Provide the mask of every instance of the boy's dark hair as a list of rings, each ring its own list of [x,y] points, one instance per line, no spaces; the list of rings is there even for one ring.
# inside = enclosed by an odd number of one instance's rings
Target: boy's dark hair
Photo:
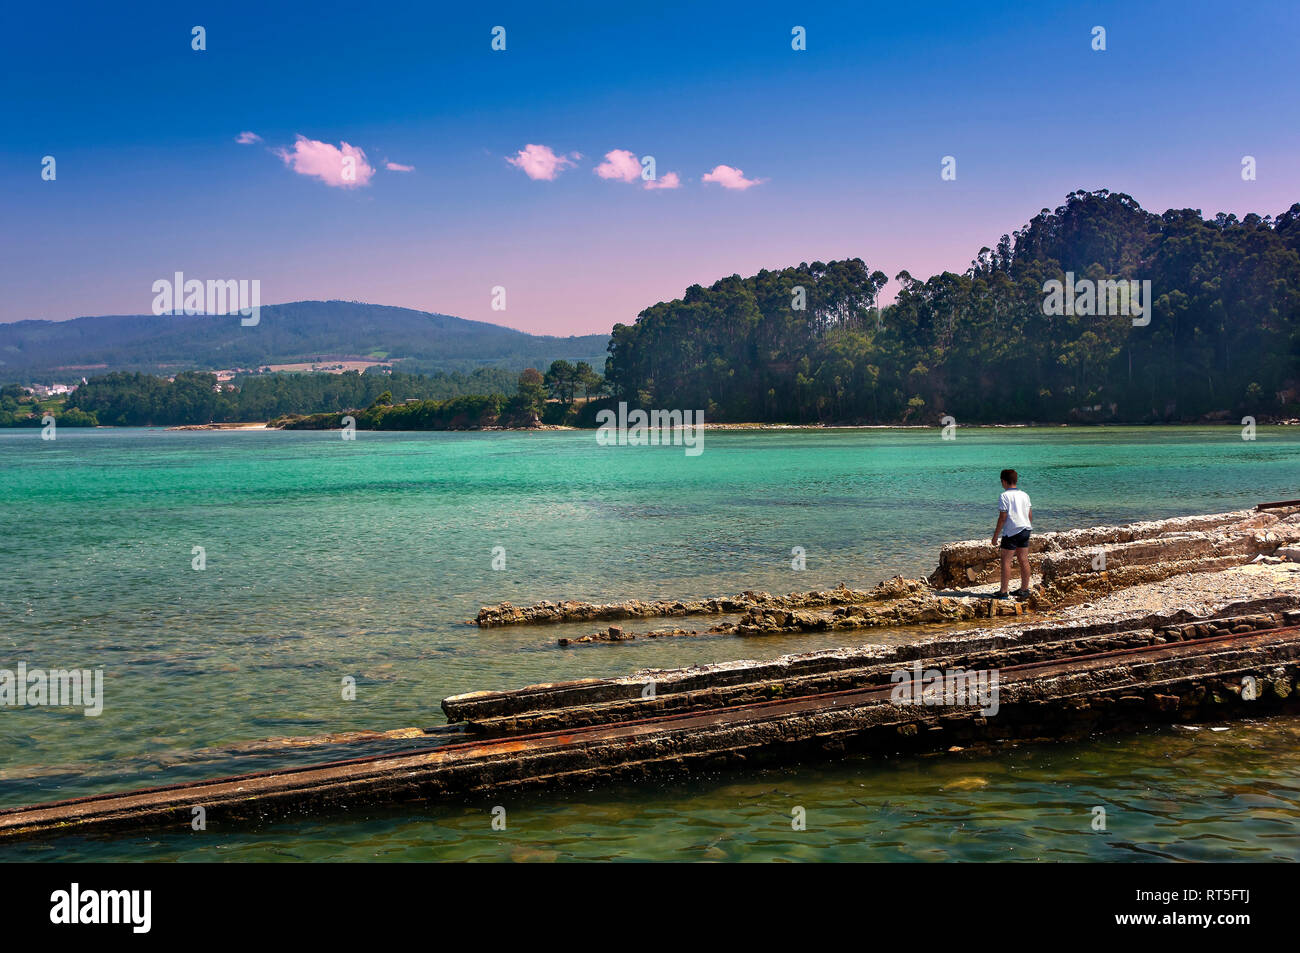
[[[1000,478],[1001,480],[1011,486],[1016,486],[1018,483],[1018,474],[1016,470],[1012,469],[1005,469],[1001,471]]]

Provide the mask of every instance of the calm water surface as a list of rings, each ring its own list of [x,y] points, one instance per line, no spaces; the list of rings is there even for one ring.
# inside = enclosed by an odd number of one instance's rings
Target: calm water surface
[[[781,592],[930,572],[941,543],[991,532],[1001,467],[1019,468],[1041,530],[1236,508],[1298,495],[1300,431],[1265,427],[1248,443],[1232,428],[962,430],[953,442],[933,431],[708,432],[703,455],[688,459],[680,448],[599,448],[592,433],[361,434],[351,443],[332,433],[64,430],[50,443],[33,431],[0,431],[0,666],[104,668],[106,704],[98,719],[59,708],[0,708],[0,807],[319,760],[321,751],[259,746],[267,739],[441,724],[440,698],[464,691],[832,647],[842,635],[640,641],[559,649],[556,637],[591,632],[593,625],[482,630],[464,624],[481,605],[506,600],[696,597],[760,588]],[[488,802],[303,821],[232,831],[0,848],[0,858],[181,859],[711,859],[726,860],[1135,859],[1299,859],[1300,760],[1291,718],[1218,730],[1169,729],[1084,743],[901,760],[863,758],[668,783],[509,798],[507,832],[491,830]],[[1093,806],[1107,808],[1107,831],[1092,831]],[[793,807],[807,810],[808,830],[791,830]],[[790,570],[794,546],[807,551],[807,570]],[[343,677],[356,678],[357,700],[341,700]],[[330,750],[331,757],[375,751],[375,745]],[[206,570],[192,569],[194,546],[205,548]],[[506,569],[493,571],[493,547],[505,548]]]

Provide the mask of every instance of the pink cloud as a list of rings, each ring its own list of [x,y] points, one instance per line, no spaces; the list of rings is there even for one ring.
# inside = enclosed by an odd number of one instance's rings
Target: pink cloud
[[[414,166],[401,164],[390,161],[385,162],[385,168],[390,171],[407,172],[414,171]]]
[[[644,188],[648,190],[655,189],[676,189],[680,187],[680,181],[677,172],[669,172],[664,175],[654,180],[650,180],[646,181]]]
[[[243,131],[233,140],[240,144],[253,144],[263,141],[261,137],[250,131]]]
[[[366,160],[364,151],[341,141],[339,148],[329,143],[309,139],[298,135],[292,153],[282,148],[273,150],[295,173],[318,178],[326,184],[335,187],[352,188],[368,185],[376,170]]]
[[[718,165],[713,170],[702,177],[702,181],[707,183],[711,182],[718,184],[727,189],[738,190],[744,190],[767,181],[763,179],[746,179],[741,169],[731,167],[727,165]]]
[[[544,145],[528,144],[525,148],[519,151],[515,157],[507,157],[506,161],[512,165],[523,170],[531,179],[553,181],[561,171],[576,164],[569,157],[557,154],[549,147]],[[575,152],[573,157],[580,158]]]
[[[640,178],[642,169],[641,163],[634,153],[628,150],[616,149],[607,153],[603,162],[594,169],[595,174],[604,179],[613,179],[624,182],[633,182]]]

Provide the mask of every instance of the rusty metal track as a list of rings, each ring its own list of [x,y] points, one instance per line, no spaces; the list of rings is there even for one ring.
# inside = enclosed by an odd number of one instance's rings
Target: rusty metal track
[[[689,719],[828,700],[851,695],[867,695],[892,692],[895,684],[885,686],[865,686],[800,696],[796,699],[775,699],[714,708],[704,713],[697,711],[662,714],[622,720],[616,723],[520,734],[502,738],[480,739],[258,772],[227,776],[206,781],[188,782],[132,790],[131,794],[149,794],[188,789],[201,785],[233,783],[272,776],[287,776],[329,768],[364,765],[387,760],[472,750],[507,740],[513,743],[540,742],[554,737],[571,742],[578,736],[621,727],[635,727],[650,723],[667,725]],[[1300,627],[1288,626],[1273,629],[1215,636],[1180,642],[1149,645],[1037,661],[998,668],[1000,674],[1071,667],[1071,664],[1155,652],[1183,655],[1201,654],[1195,651],[1174,653],[1170,649],[1198,647],[1255,636],[1272,636],[1293,632],[1300,635]],[[120,794],[106,793],[39,804],[31,807],[0,809],[0,818],[28,810],[89,803],[124,796]],[[898,670],[908,671],[913,662],[899,662]],[[931,659],[916,659],[924,664]]]
[[[449,744],[286,769],[71,799],[0,811],[0,838],[98,829],[187,823],[192,806],[237,807],[256,816],[269,816],[295,800],[323,800],[341,807],[367,794],[372,801],[402,800],[418,789],[443,790],[437,775],[462,772],[475,763],[512,764],[527,758],[544,760],[622,742],[630,749],[655,737],[676,737],[731,726],[753,726],[888,703],[896,683],[844,689],[791,699],[774,699],[712,709],[631,719],[616,723]],[[1127,659],[1151,663],[1198,656],[1229,643],[1246,647],[1284,645],[1300,640],[1299,625],[1029,662],[997,669],[1002,685],[1105,668],[1104,662]],[[544,778],[594,772],[602,766],[558,769],[543,765]],[[516,786],[529,780],[512,776],[503,786]]]
[[[716,687],[706,685],[658,693],[655,697],[667,703],[644,717],[664,718],[669,715],[728,708],[798,697],[823,697],[838,691],[854,691],[880,682],[893,672],[918,663],[970,669],[990,666],[987,659],[999,654],[1015,654],[1020,647],[1048,654],[1032,661],[1103,658],[1116,651],[1140,651],[1163,643],[1154,639],[1123,649],[1105,649],[1089,652],[1083,642],[1121,638],[1124,630],[1083,634],[1059,633],[1070,637],[1020,644],[994,641],[968,649],[955,643],[945,643],[939,652],[908,658],[868,657],[842,668],[774,673],[749,681],[728,681]],[[580,689],[587,683],[608,684],[608,680],[591,679],[550,686],[533,686],[499,695],[534,700],[531,705],[477,716],[471,711],[448,711],[454,720],[466,723],[470,733],[479,740],[507,735],[522,736],[627,721],[646,709],[639,696],[597,694],[587,698]],[[1231,633],[1225,631],[1216,636],[1198,636],[1192,640],[1204,645]],[[1001,671],[1010,671],[1024,663],[993,665]],[[782,689],[778,699],[765,691],[777,685]],[[848,687],[832,688],[825,682],[838,682]],[[558,697],[552,695],[555,689],[563,690]],[[654,681],[649,672],[643,681]]]

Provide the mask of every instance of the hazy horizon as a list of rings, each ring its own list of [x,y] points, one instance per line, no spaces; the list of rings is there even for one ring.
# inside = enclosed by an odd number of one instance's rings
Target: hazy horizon
[[[261,305],[262,309],[312,303],[334,303],[357,304],[369,307],[384,307],[408,310],[439,317],[447,317],[481,324],[485,324],[534,336],[567,338],[600,335],[609,335],[609,331],[582,332],[571,334],[554,334],[515,327],[500,321],[469,318],[445,312],[372,301],[358,301],[336,298],[304,298],[288,301],[266,302]],[[144,316],[152,313],[147,309],[139,312],[106,312],[99,314],[80,314],[58,319],[30,318],[21,318],[10,321],[0,321],[4,324],[15,324],[23,321],[44,320],[56,323],[83,319]],[[171,315],[179,318],[190,317],[224,317],[238,315],[237,311],[220,312],[202,312],[195,314],[179,314]]]

